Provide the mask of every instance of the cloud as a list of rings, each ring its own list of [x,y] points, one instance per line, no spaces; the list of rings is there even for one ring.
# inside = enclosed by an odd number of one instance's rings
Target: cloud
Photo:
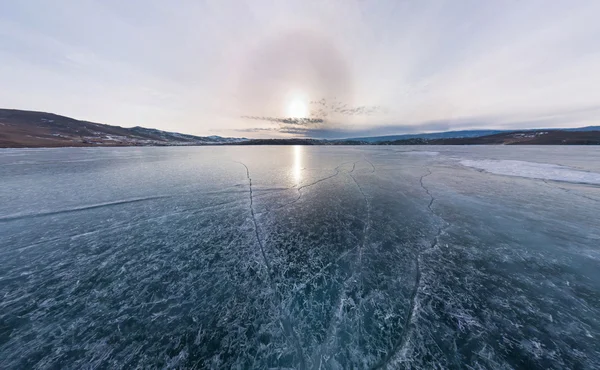
[[[245,115],[240,117],[243,119],[269,122],[278,124],[279,126],[275,128],[263,128],[253,129],[253,128],[237,130],[241,132],[276,132],[286,134],[309,136],[311,132],[334,132],[330,129],[340,117],[357,116],[371,116],[384,111],[381,106],[360,106],[352,107],[335,99],[330,103],[324,98],[317,101],[309,101],[310,105],[317,108],[310,111],[310,117],[282,117],[260,116],[251,116]]]
[[[324,120],[320,118],[305,118],[283,117],[270,117],[248,116],[241,116],[241,118],[246,119],[254,120],[267,121],[277,123],[293,125],[299,125],[303,126],[304,125],[319,124],[324,122]]]
[[[234,129],[233,131],[239,132],[250,133],[254,133],[269,132],[274,133],[279,132],[280,129],[278,128],[245,128],[243,129]]]
[[[376,127],[360,128],[351,128],[342,126],[332,127],[281,127],[277,130],[280,133],[305,137],[324,139],[335,139],[359,137],[379,136],[426,132],[443,131],[450,129],[452,123],[440,121],[438,122],[428,122],[416,125],[410,125],[388,124]]]
[[[320,100],[314,101],[310,101],[310,105],[312,106],[311,115],[318,117],[325,117],[333,115],[350,116],[370,116],[387,112],[387,110],[382,107],[377,105],[373,106],[363,105],[353,107],[334,98],[333,102],[328,102],[324,97]]]

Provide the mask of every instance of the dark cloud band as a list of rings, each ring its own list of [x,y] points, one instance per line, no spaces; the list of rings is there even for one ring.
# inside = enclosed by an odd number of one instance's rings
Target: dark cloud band
[[[244,119],[248,119],[266,121],[283,124],[304,126],[307,125],[325,123],[324,119],[320,118],[305,118],[283,117],[275,117],[253,116],[240,116]]]

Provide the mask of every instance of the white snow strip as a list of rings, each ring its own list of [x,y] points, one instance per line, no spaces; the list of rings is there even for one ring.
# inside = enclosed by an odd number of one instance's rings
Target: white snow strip
[[[554,164],[529,162],[516,160],[463,160],[459,162],[465,166],[474,168],[501,175],[513,176],[529,178],[549,180],[577,183],[593,184],[600,185],[600,173],[588,172]]]
[[[428,156],[435,156],[439,155],[439,152],[429,151],[402,151],[398,153],[409,155]]]

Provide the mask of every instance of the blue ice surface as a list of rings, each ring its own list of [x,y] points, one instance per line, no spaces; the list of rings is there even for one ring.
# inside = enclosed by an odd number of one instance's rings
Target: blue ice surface
[[[349,147],[272,146],[240,147],[0,149],[0,368],[257,368],[342,369],[351,368],[600,369],[600,185],[594,182],[600,172],[600,147],[433,147],[371,146]]]

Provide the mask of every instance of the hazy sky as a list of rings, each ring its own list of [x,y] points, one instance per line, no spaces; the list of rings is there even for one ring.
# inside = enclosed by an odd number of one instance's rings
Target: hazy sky
[[[399,1],[329,0],[270,1],[56,0],[0,0],[0,107],[46,111],[97,122],[125,126],[142,126],[203,135],[262,137],[290,136],[341,137],[472,128],[570,127],[600,124],[600,0]]]

